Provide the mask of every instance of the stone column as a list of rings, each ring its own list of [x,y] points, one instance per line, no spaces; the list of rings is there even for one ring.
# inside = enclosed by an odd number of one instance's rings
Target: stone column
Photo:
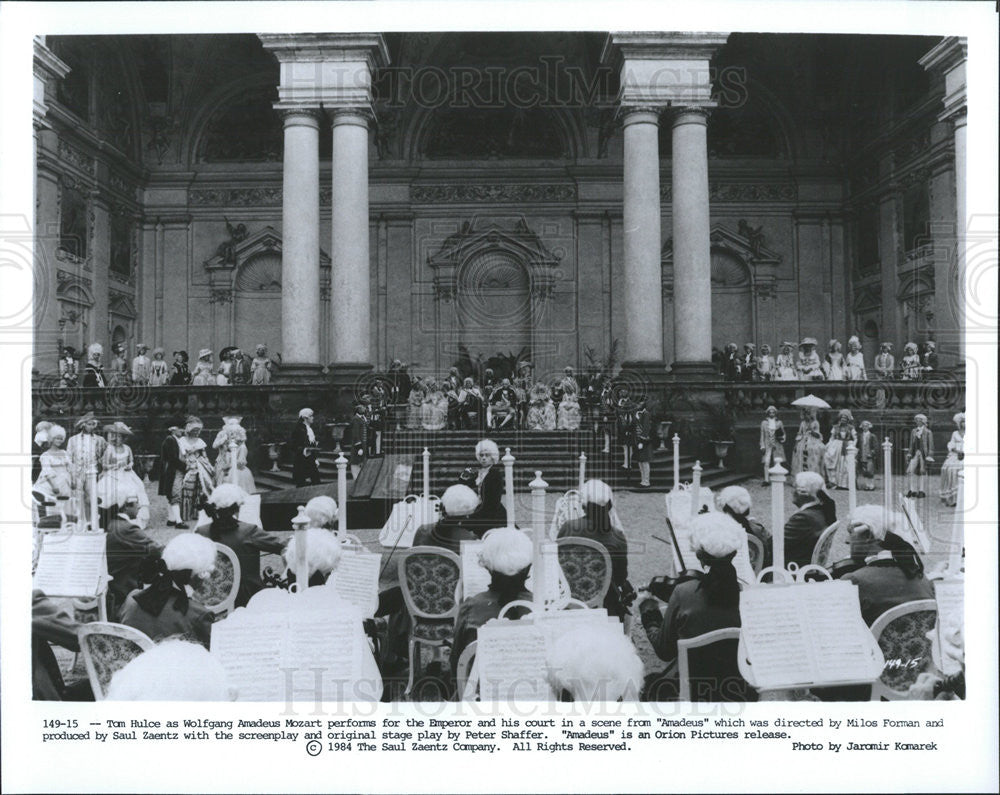
[[[332,112],[332,208],[331,287],[333,305],[331,351],[333,364],[343,367],[366,366],[370,365],[370,300],[368,149],[368,113],[362,109],[344,108]]]
[[[301,108],[284,108],[284,122],[282,257],[282,375],[289,375],[291,371],[319,371],[320,285],[319,199],[319,109]]]
[[[711,298],[710,224],[706,127],[708,110],[697,107],[678,108],[674,115],[672,135],[672,183],[674,330],[675,360],[672,369],[674,373],[692,375],[712,373],[711,354]]]
[[[658,137],[658,112],[648,108],[629,108],[623,114],[624,160],[623,190],[624,264],[624,282],[626,333],[626,358],[631,364],[663,364],[661,261],[661,222]]]
[[[966,119],[967,107],[966,90],[967,40],[956,37],[946,37],[919,60],[924,69],[939,76],[943,82],[942,110],[938,117],[940,121],[951,123],[954,135],[955,173],[955,234],[949,247],[951,256],[938,256],[935,267],[935,323],[940,367],[954,367],[960,374],[964,373],[966,352],[965,344],[966,296],[966,256],[968,228],[968,219],[966,207]]]

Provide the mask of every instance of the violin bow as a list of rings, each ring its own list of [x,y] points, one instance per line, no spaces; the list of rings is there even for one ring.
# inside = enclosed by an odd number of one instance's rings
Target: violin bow
[[[684,561],[682,553],[680,549],[672,523],[668,515],[665,520],[668,529],[677,555],[681,571],[685,571],[687,567]]]

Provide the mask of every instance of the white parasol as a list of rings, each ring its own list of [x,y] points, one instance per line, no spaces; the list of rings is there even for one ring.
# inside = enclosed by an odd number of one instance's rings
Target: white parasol
[[[812,394],[810,394],[792,401],[791,405],[798,407],[807,407],[821,409],[829,409],[832,407],[825,401]]]

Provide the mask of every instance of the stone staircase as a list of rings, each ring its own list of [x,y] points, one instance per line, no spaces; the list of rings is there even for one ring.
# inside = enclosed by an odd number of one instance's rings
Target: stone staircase
[[[535,472],[540,470],[551,491],[565,491],[578,486],[580,454],[586,453],[586,478],[601,478],[617,490],[637,489],[639,478],[638,468],[634,463],[629,471],[621,468],[621,453],[613,447],[610,454],[602,452],[603,439],[590,431],[543,431],[498,433],[490,436],[504,454],[508,447],[515,458],[515,490],[526,493]],[[474,455],[475,444],[484,436],[480,432],[448,430],[442,431],[403,430],[387,433],[383,439],[383,452],[393,454],[413,454],[416,458],[410,490],[419,492],[422,481],[422,454],[425,447],[431,452],[431,491],[438,494],[456,481],[464,468],[477,466]],[[665,492],[673,486],[672,449],[654,450],[651,471],[651,490]],[[702,484],[714,490],[746,480],[751,475],[720,468],[714,462],[702,461]],[[282,465],[279,472],[260,471],[255,477],[259,488],[269,490],[293,487],[290,465]],[[336,480],[335,451],[321,451],[317,457],[323,482]],[[682,454],[680,461],[680,476],[682,483],[691,481],[695,457]]]

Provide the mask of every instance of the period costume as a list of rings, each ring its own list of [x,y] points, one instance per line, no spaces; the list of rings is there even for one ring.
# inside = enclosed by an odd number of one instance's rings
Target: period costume
[[[293,481],[296,486],[304,486],[308,484],[316,485],[320,483],[320,478],[316,456],[317,440],[315,433],[310,423],[306,421],[302,413],[308,410],[303,409],[299,416],[299,420],[292,433],[289,445],[293,455]]]
[[[579,400],[576,392],[565,392],[562,400],[559,404],[557,412],[557,428],[564,430],[579,430],[581,422],[581,410]]]
[[[851,381],[867,380],[867,376],[863,353],[861,349],[860,342],[857,337],[851,337],[848,343],[849,350],[845,358],[845,367],[844,376],[846,380]]]
[[[356,477],[367,455],[367,441],[368,425],[363,404],[357,403],[355,407],[355,412],[345,433],[344,444],[348,449],[347,453],[352,473]],[[415,394],[420,394],[420,390],[415,390]]]
[[[410,389],[407,400],[406,428],[413,430],[421,429],[421,410],[425,395],[423,388],[415,386]]]
[[[934,458],[933,440],[931,431],[927,424],[927,419],[925,415],[919,414],[915,416],[915,426],[911,433],[907,456],[907,466],[908,496],[915,497],[926,497],[925,480],[928,469],[927,464],[933,462]]]
[[[775,364],[776,368],[775,380],[786,381],[792,381],[797,380],[798,376],[792,351],[794,347],[791,343],[785,342],[782,346],[782,351],[776,358]]]
[[[940,497],[942,502],[948,506],[956,506],[959,484],[959,475],[963,466],[964,456],[965,414],[961,413],[955,416],[955,423],[959,426],[952,434],[947,446],[948,454],[941,468]]]
[[[588,504],[584,509],[586,515],[566,522],[558,529],[558,538],[576,537],[586,538],[597,542],[605,548],[611,558],[612,572],[611,582],[604,600],[603,605],[611,616],[624,617],[628,612],[628,596],[634,597],[634,590],[628,582],[628,544],[625,536],[621,529],[614,526],[606,506]]]
[[[758,364],[754,343],[746,343],[744,346],[744,351],[740,360],[741,380],[748,382],[758,380],[758,372],[757,374]]]
[[[238,607],[245,606],[251,597],[263,588],[260,569],[260,553],[280,554],[286,543],[278,536],[267,532],[255,525],[234,520],[227,521],[216,520],[209,524],[199,526],[195,532],[228,547],[236,554],[240,564],[240,582],[235,604]]]
[[[175,351],[171,377],[168,383],[173,386],[185,386],[191,384],[191,374],[188,367],[188,355],[186,351]]]
[[[538,383],[532,388],[531,401],[528,410],[526,425],[528,430],[539,430],[543,431],[554,430],[556,426],[556,411],[551,399],[549,389],[544,384]]]
[[[52,497],[72,497],[71,459],[67,450],[50,446],[39,458],[41,467],[33,488],[38,491]]]
[[[129,377],[129,369],[124,348],[119,345],[114,348],[114,356],[109,364],[108,373],[109,386],[121,386],[128,383]]]
[[[99,493],[117,495],[135,495],[138,499],[140,509],[145,509],[145,520],[149,519],[149,499],[146,493],[144,483],[134,471],[134,461],[131,448],[122,442],[108,443],[102,456],[102,472],[99,482]],[[109,436],[113,434],[131,435],[131,431],[122,423],[118,422],[106,428]]]
[[[859,489],[870,491],[874,490],[874,478],[879,449],[877,439],[871,429],[871,422],[862,422],[857,444],[858,450],[856,466],[857,476],[856,482]]]
[[[650,470],[652,458],[652,444],[653,432],[651,416],[644,399],[639,402],[638,409],[634,416],[632,433],[636,447],[635,459],[639,465],[640,473],[640,488],[650,488]]]
[[[823,373],[819,356],[816,349],[818,343],[814,338],[805,337],[799,346],[797,366],[799,380],[808,381],[824,379]]]
[[[480,468],[476,473],[475,482],[466,484],[476,491],[479,499],[479,505],[468,517],[468,525],[481,535],[487,530],[505,526],[507,521],[507,513],[503,501],[504,487],[504,473],[501,464],[494,464],[488,468]]]
[[[249,383],[251,378],[250,367],[245,356],[240,349],[236,348],[230,352],[230,367],[228,375],[231,385],[245,385]]]
[[[82,384],[85,387],[96,388],[102,388],[108,385],[101,364],[103,349],[99,343],[93,343],[88,348],[88,357],[86,365],[84,369]]]
[[[131,379],[134,384],[139,385],[148,385],[150,382],[151,361],[149,357],[145,355],[147,348],[143,343],[137,346],[137,354],[132,361],[131,366]]]
[[[271,373],[271,362],[267,355],[267,350],[265,346],[257,346],[255,352],[256,354],[251,363],[251,370],[250,383],[253,385],[266,385],[270,383]]]
[[[902,380],[919,380],[921,376],[922,365],[917,347],[914,343],[908,343],[904,348],[904,355],[901,361]]]
[[[78,625],[67,606],[49,598],[40,590],[32,590],[31,652],[32,666],[32,699],[38,701],[57,701],[66,699],[67,695],[59,664],[50,645],[60,646],[72,652],[79,652]]]
[[[773,407],[769,407],[765,419],[761,421],[759,446],[762,453],[762,462],[764,470],[764,482],[769,482],[769,469],[777,464],[785,461],[784,446],[786,435],[782,421],[777,417],[776,409],[772,411]]]
[[[936,344],[932,341],[927,341],[925,345],[924,351],[921,359],[922,371],[925,378],[938,369],[938,357],[936,353]]]
[[[760,354],[757,358],[757,376],[760,381],[770,381],[774,379],[776,375],[776,363],[774,357],[771,356],[770,347],[767,345],[762,345]]]
[[[76,427],[82,431],[68,439],[66,449],[70,457],[70,472],[75,492],[82,502],[80,508],[83,516],[89,517],[90,507],[90,472],[97,473],[107,445],[107,440],[85,427],[97,423],[93,413],[89,413],[77,420]]]
[[[810,563],[815,546],[823,531],[837,519],[830,516],[830,508],[826,508],[821,500],[814,500],[803,505],[790,515],[784,527],[784,548],[786,565],[793,562],[801,567]],[[828,503],[832,509],[832,500]],[[831,499],[824,494],[827,501]]]
[[[179,438],[174,434],[174,429],[182,426],[182,422],[178,420],[168,433],[161,445],[159,468],[158,494],[166,498],[169,505],[167,526],[174,526],[181,521],[179,509],[181,498],[183,475],[186,470],[186,463],[180,453]]]
[[[793,475],[803,471],[821,472],[822,462],[825,450],[820,431],[820,424],[814,413],[808,413],[803,416],[796,437],[791,466],[791,471]]]
[[[874,369],[878,377],[883,380],[889,380],[893,378],[895,373],[895,359],[892,353],[892,343],[882,343],[880,347],[880,352],[876,357],[874,363]]]
[[[217,380],[213,372],[212,357],[212,352],[208,349],[202,349],[199,353],[199,359],[191,375],[192,379],[191,382],[193,386],[212,386],[217,385]]]
[[[448,401],[442,391],[434,389],[429,391],[421,407],[421,422],[423,430],[442,430],[446,428],[448,415]]]
[[[726,381],[734,382],[740,379],[741,375],[741,365],[740,358],[736,344],[730,342],[726,347],[723,353],[722,361],[721,374]]]
[[[59,373],[61,381],[61,385],[65,388],[73,387],[77,385],[79,377],[79,365],[75,357],[75,352],[73,348],[67,347],[64,351],[64,355],[59,361]]]
[[[840,342],[831,339],[828,351],[823,364],[823,372],[827,380],[837,381],[845,379],[845,361],[841,349]]]
[[[457,665],[462,653],[469,644],[477,640],[478,628],[492,619],[497,618],[504,607],[512,601],[531,601],[533,597],[530,591],[523,588],[523,576],[521,580],[521,587],[507,587],[508,578],[494,574],[488,590],[467,597],[461,603],[456,617],[452,648],[450,656],[453,676],[457,669]],[[517,619],[524,613],[516,605],[505,614],[506,619]]]
[[[167,384],[169,379],[169,369],[167,363],[163,360],[164,352],[162,348],[158,348],[153,351],[153,359],[150,364],[149,383],[150,386],[162,386]]]
[[[248,451],[245,443],[246,432],[240,424],[240,417],[227,417],[213,444],[218,453],[215,463],[215,473],[216,485],[235,482],[247,495],[257,492],[253,475],[247,466]],[[230,442],[236,442],[235,450],[230,450]]]
[[[132,520],[125,514],[120,514],[110,519],[106,528],[107,560],[108,574],[112,578],[108,586],[108,615],[111,620],[117,620],[118,613],[130,592],[139,587],[140,581],[140,571],[146,558],[150,556],[159,556],[164,548],[145,532],[136,521]]]
[[[414,536],[413,546],[436,546],[460,554],[460,544],[462,540],[477,540],[482,534],[482,530],[478,534],[473,530],[469,521],[470,517],[453,517],[445,516],[436,523],[423,525],[418,528]]]
[[[831,429],[830,437],[825,449],[823,460],[823,473],[827,486],[843,489],[847,489],[849,484],[849,476],[846,451],[847,446],[850,441],[856,441],[856,434],[851,413],[847,410],[842,410],[837,424]]]
[[[187,521],[195,519],[204,502],[208,497],[214,487],[214,472],[207,455],[207,445],[203,439],[191,435],[192,423],[189,418],[185,428],[186,434],[178,439],[179,455],[185,463],[185,469],[176,476],[181,480],[180,509],[182,520]],[[203,426],[199,422],[196,427],[199,433]]]
[[[905,572],[891,556],[876,555],[867,559],[863,567],[845,575],[842,579],[857,584],[862,617],[866,624],[871,626],[875,620],[889,609],[912,601],[934,599],[934,588],[923,574],[908,578]]]

